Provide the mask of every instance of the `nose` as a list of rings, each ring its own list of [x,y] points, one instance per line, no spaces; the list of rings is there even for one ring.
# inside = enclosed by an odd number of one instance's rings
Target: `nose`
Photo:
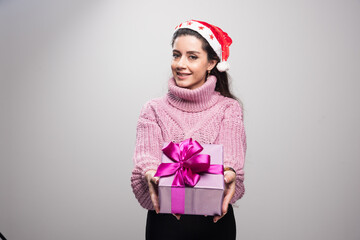
[[[176,67],[179,69],[182,69],[186,67],[185,59],[186,60],[184,57],[185,56],[181,56],[177,63]]]

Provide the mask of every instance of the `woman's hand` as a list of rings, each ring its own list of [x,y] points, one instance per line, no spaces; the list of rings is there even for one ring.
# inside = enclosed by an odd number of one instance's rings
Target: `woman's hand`
[[[227,212],[230,201],[235,193],[235,184],[236,176],[235,172],[231,170],[228,170],[224,172],[224,180],[225,184],[224,197],[222,207],[222,215],[220,216],[214,216],[213,220],[214,222],[215,223],[224,216]]]
[[[150,196],[152,202],[155,209],[156,213],[159,213],[160,210],[158,196],[158,188],[159,178],[154,176],[156,172],[155,170],[150,170],[145,173],[145,178],[148,184]]]
[[[156,172],[155,170],[150,170],[145,173],[145,178],[148,184],[151,200],[155,209],[156,213],[159,213],[160,210],[158,196],[158,189],[159,177],[154,177],[154,176]],[[172,214],[178,219],[176,220],[180,220],[181,215],[177,214]]]

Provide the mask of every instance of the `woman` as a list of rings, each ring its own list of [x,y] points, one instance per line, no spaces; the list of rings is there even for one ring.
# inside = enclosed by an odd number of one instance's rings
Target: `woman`
[[[229,46],[232,41],[228,35],[219,28],[202,21],[190,20],[177,26],[172,38],[173,56],[171,67],[173,77],[168,80],[168,92],[166,96],[148,101],[143,107],[138,121],[134,159],[135,166],[131,178],[131,184],[135,195],[142,207],[148,209],[146,232],[146,239],[235,239],[236,233],[236,227],[232,204],[244,195],[244,161],[246,149],[246,140],[243,122],[242,106],[229,91],[227,71],[228,70],[227,59],[229,55]],[[159,213],[159,205],[157,193],[158,177],[153,177],[161,160],[163,142],[180,142],[191,137],[200,143],[222,144],[224,148],[224,173],[225,189],[221,216],[178,215],[164,214]]]

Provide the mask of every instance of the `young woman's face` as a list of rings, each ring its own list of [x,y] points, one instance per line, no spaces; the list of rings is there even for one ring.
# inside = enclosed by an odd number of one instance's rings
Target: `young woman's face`
[[[184,35],[176,38],[173,45],[173,58],[171,66],[172,72],[177,86],[190,89],[194,89],[199,87],[205,82],[205,78],[208,70],[211,70],[216,64],[216,60],[212,60],[208,61],[207,57],[207,53],[202,49],[202,41],[194,36],[188,35]]]

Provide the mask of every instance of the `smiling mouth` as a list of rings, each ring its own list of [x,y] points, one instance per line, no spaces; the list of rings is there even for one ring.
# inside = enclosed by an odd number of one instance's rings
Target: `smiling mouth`
[[[178,72],[176,73],[178,77],[183,78],[185,78],[191,75],[191,73],[182,73]]]

